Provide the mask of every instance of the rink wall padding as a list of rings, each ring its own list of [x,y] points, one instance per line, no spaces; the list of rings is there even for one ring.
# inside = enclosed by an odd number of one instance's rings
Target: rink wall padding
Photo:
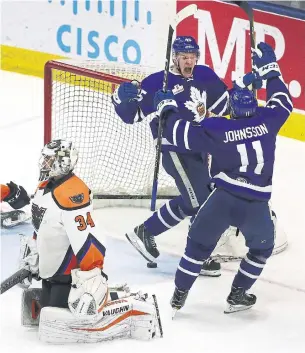
[[[4,70],[28,75],[43,78],[44,72],[44,66],[47,61],[52,60],[65,59],[64,57],[52,54],[21,48],[14,47],[5,45],[1,45],[1,69]],[[305,114],[298,112],[293,112],[288,120],[282,128],[280,132],[280,135],[305,142]]]

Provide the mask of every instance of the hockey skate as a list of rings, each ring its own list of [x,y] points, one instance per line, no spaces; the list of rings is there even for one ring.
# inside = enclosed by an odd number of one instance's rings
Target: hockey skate
[[[184,305],[189,292],[188,290],[180,290],[176,287],[173,295],[170,301],[170,303],[173,309],[172,318],[172,320],[175,316],[177,311],[181,309]]]
[[[220,263],[217,262],[211,258],[208,258],[203,264],[200,273],[200,275],[204,276],[215,277],[219,277],[221,274],[220,269],[221,271],[221,267]]]
[[[160,254],[157,248],[154,237],[145,227],[144,224],[140,224],[142,225],[136,227],[132,232],[125,234],[128,240],[133,246],[146,260],[150,262],[154,262],[155,258],[157,258]]]
[[[243,288],[239,287],[238,288],[232,287],[231,291],[227,299],[227,307],[224,312],[226,314],[234,312],[246,310],[251,308],[256,302],[256,296],[252,294],[247,294],[245,290]]]

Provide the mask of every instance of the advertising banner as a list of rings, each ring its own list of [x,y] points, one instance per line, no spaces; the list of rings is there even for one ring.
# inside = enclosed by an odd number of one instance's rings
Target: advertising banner
[[[2,5],[2,32],[1,44],[14,47],[23,48],[79,59],[95,59],[107,62],[121,62],[154,66],[159,64],[163,66],[165,56],[164,49],[166,44],[169,16],[175,14],[176,6],[176,1],[134,0],[130,1],[124,0],[59,0],[19,1],[7,0]],[[162,4],[162,11],[159,10]]]
[[[192,35],[197,39],[201,52],[200,64],[204,64],[214,69],[217,74],[231,87],[232,80],[251,70],[249,22],[245,13],[238,6],[216,1],[191,1],[197,4],[199,10],[195,18],[190,18],[184,21],[178,28],[178,35]],[[295,110],[305,113],[305,21],[281,15],[254,10],[255,30],[257,43],[264,41],[273,46],[285,81],[293,98]],[[177,12],[191,2],[177,0]],[[264,100],[265,92],[261,89],[258,98]]]

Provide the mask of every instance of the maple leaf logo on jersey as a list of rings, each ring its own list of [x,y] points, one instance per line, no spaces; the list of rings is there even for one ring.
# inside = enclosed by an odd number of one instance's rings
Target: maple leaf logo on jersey
[[[70,197],[70,199],[73,203],[80,204],[83,202],[84,198],[84,194],[82,193],[80,194],[78,194]]]
[[[206,91],[200,92],[200,90],[192,86],[191,87],[190,89],[191,93],[190,95],[191,101],[187,101],[184,103],[185,107],[194,113],[194,122],[200,123],[205,117],[206,115],[206,100],[207,96]]]

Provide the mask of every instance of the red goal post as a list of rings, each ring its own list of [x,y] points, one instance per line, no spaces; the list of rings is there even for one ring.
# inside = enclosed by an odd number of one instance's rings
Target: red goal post
[[[89,186],[93,190],[94,198],[113,199],[150,199],[154,167],[155,151],[155,145],[149,127],[150,117],[132,125],[126,124],[117,116],[111,101],[111,95],[118,84],[136,79],[141,82],[146,76],[159,70],[138,65],[102,63],[98,61],[50,61],[46,63],[44,71],[44,143],[56,138],[67,138],[73,141],[78,149],[80,157],[75,171]],[[170,198],[177,194],[177,190],[171,177],[162,169],[160,175],[160,186],[158,192],[158,198]]]

